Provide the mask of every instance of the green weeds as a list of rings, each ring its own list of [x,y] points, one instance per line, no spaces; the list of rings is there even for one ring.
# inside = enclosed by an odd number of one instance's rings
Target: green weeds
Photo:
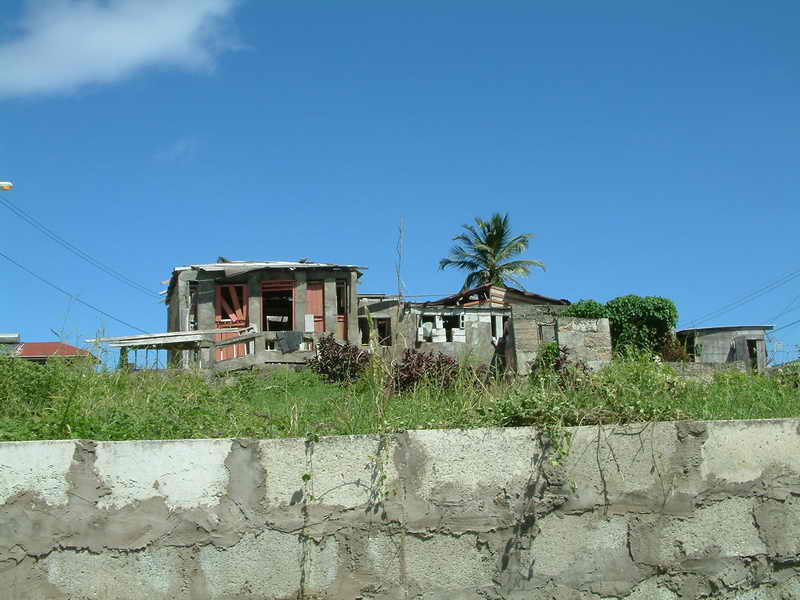
[[[644,422],[687,418],[708,420],[800,417],[800,380],[795,372],[775,376],[728,373],[717,375],[711,383],[687,382],[646,354],[626,354],[597,374],[556,361],[559,367],[540,369],[531,378],[489,379],[472,369],[462,369],[448,388],[426,378],[401,393],[390,393],[391,372],[375,357],[355,382],[340,384],[328,383],[312,371],[278,371],[268,375],[250,374],[208,380],[198,373],[181,371],[147,372],[98,370],[87,364],[53,361],[45,366],[0,356],[0,437],[1,441],[76,438],[104,440],[240,437],[267,438],[373,433],[411,429],[536,425],[554,431],[567,426],[606,423]]]

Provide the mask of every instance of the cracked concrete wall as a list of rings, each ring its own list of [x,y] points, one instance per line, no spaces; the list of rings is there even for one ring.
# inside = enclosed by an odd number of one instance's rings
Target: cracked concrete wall
[[[787,600],[800,598],[800,419],[742,422],[689,422],[573,428],[568,455],[556,464],[557,449],[542,431],[528,428],[406,432],[401,434],[282,440],[206,440],[113,442],[63,441],[0,443],[0,600],[172,599],[185,600],[313,599],[524,600],[670,600],[704,598],[735,600]]]

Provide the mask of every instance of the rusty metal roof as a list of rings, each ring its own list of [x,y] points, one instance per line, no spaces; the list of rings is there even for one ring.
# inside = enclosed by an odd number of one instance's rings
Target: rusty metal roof
[[[450,296],[437,300],[419,303],[420,306],[444,306],[457,304],[460,299],[467,298],[471,295],[480,293],[488,290],[492,287],[501,287],[490,284],[486,284],[467,290],[463,290]],[[552,298],[514,288],[510,288],[506,287],[505,290],[522,296],[529,299],[539,301],[543,304],[558,305],[567,305],[571,304],[569,300]]]

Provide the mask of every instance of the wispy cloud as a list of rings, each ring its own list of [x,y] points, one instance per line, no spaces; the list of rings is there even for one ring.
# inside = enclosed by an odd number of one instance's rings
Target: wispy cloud
[[[228,32],[228,19],[238,1],[230,0],[29,0],[19,30],[21,34],[18,38],[0,44],[0,97],[9,97],[69,92],[86,85],[109,83],[121,80],[147,67],[176,67],[185,69],[206,70],[212,68],[215,56],[236,46]]]
[[[177,162],[190,160],[197,154],[200,145],[197,139],[190,138],[183,138],[177,140],[155,153],[155,159],[164,162]]]

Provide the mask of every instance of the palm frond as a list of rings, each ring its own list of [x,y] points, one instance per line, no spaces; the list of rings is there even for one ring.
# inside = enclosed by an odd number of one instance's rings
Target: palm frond
[[[542,270],[546,270],[545,264],[539,261],[527,260],[522,259],[522,260],[509,261],[500,265],[500,268],[511,273],[528,275],[531,268],[541,268]]]
[[[462,231],[453,237],[455,244],[451,247],[448,257],[440,260],[439,265],[440,270],[451,267],[469,272],[463,284],[466,289],[489,283],[502,286],[509,282],[522,286],[514,276],[529,276],[531,267],[545,268],[541,262],[529,260],[509,260],[527,251],[532,234],[526,233],[512,236],[509,214],[493,213],[488,221],[476,216],[471,223],[462,225]]]

